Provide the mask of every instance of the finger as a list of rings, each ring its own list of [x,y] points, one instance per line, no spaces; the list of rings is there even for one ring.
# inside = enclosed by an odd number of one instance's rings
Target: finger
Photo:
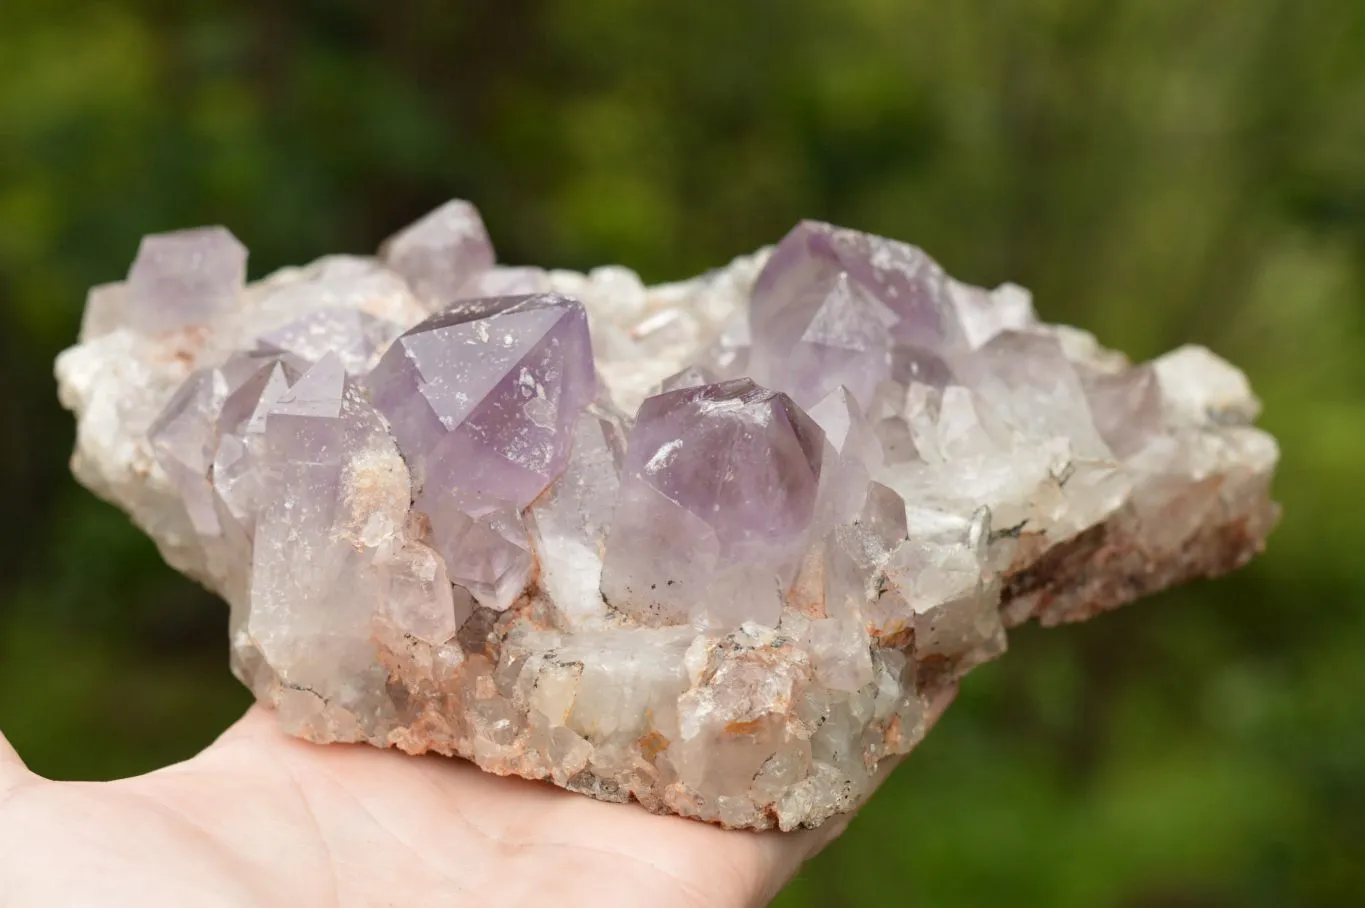
[[[274,712],[259,703],[253,703],[243,716],[225,730],[209,747],[213,747],[244,739],[255,739],[264,736],[273,736],[279,734]]]
[[[0,796],[5,793],[20,782],[30,777],[31,774],[18,754],[10,744],[2,732],[0,732]]]

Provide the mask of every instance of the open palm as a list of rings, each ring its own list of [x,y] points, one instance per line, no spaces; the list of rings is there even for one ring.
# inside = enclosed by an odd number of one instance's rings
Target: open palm
[[[278,732],[269,713],[257,706],[195,758],[136,778],[104,783],[53,783],[31,775],[0,736],[0,905],[10,908],[59,905],[124,906],[479,906],[483,908],[550,903],[563,906],[701,908],[765,904],[798,867],[842,829],[840,822],[797,834],[732,832],[675,817],[654,816],[639,808],[602,803],[539,783],[488,775],[460,759],[414,757],[364,746],[311,745]]]

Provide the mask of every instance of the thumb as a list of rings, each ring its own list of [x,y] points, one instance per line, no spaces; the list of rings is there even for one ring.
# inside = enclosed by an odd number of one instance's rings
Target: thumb
[[[9,743],[4,734],[0,731],[0,798],[4,797],[11,789],[32,776],[17,753]]]

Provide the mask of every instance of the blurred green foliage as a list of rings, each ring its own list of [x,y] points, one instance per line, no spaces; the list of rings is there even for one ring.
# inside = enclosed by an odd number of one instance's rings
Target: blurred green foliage
[[[1285,452],[1277,490],[1287,515],[1265,558],[1233,578],[1197,585],[1080,627],[1017,633],[1008,657],[972,675],[957,706],[844,836],[782,895],[780,906],[926,905],[1167,906],[1358,904],[1365,889],[1365,469],[1365,4],[1351,0],[1010,0],[697,3],[389,0],[73,2],[18,0],[0,5],[0,553],[0,724],[39,773],[91,779],[141,771],[196,751],[247,703],[226,669],[223,609],[170,571],[124,519],[67,478],[72,422],[56,405],[50,359],[73,339],[86,286],[122,275],[142,233],[224,222],[251,247],[253,276],[334,251],[362,251],[442,199],[465,196],[481,206],[504,261],[579,267],[624,261],[653,281],[686,276],[778,238],[798,217],[815,216],[919,242],[963,279],[1030,285],[1044,317],[1080,324],[1140,358],[1189,340],[1204,343],[1248,369]]]

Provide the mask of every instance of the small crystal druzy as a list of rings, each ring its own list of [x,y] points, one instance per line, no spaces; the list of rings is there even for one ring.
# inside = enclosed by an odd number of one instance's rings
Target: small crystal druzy
[[[1279,451],[1253,424],[1259,408],[1242,373],[1202,348],[1186,347],[1136,367],[1080,330],[1039,322],[1027,290],[1008,284],[990,291],[955,281],[919,247],[828,224],[802,221],[779,244],[689,282],[648,288],[623,267],[579,273],[497,265],[482,219],[470,203],[453,200],[388,240],[377,257],[333,256],[245,284],[246,249],[222,227],[146,237],[126,281],[92,289],[79,343],[57,361],[63,402],[78,415],[77,477],[131,513],[172,563],[228,600],[233,671],[294,735],[462,756],[493,772],[543,779],[584,794],[743,828],[811,826],[855,807],[872,792],[880,766],[916,746],[929,710],[972,667],[1002,652],[1008,628],[1034,617],[1046,625],[1083,619],[1178,582],[1233,570],[1258,552],[1278,513],[1268,491]]]

